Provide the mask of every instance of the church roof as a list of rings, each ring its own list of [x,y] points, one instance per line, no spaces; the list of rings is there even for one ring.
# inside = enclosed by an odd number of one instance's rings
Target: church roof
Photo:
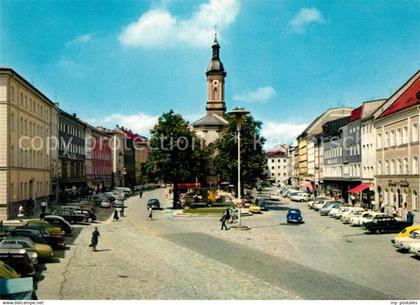
[[[216,114],[210,114],[192,123],[193,128],[194,127],[205,126],[226,126],[228,123],[228,121],[222,117]]]

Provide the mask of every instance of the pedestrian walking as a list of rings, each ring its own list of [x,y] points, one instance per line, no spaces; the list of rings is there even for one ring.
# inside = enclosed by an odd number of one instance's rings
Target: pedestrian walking
[[[226,226],[227,216],[227,212],[224,212],[220,220],[222,222],[221,229],[219,230],[223,230],[223,227],[225,230],[229,230],[230,229]]]
[[[414,213],[413,215],[412,211],[408,211],[407,216],[407,222],[410,226],[411,225],[414,223]]]
[[[22,221],[25,215],[25,213],[24,215],[25,211],[23,205],[20,205],[18,211],[18,218],[21,222]]]
[[[96,226],[92,234],[91,242],[90,246],[91,246],[93,251],[97,251],[97,247],[98,241],[100,234],[97,227]]]
[[[124,210],[125,212],[124,205],[124,201],[121,207],[120,212],[121,217],[124,217]]]
[[[115,207],[114,212],[113,222],[114,221],[118,221],[119,219],[118,211]]]
[[[47,203],[45,200],[41,202],[40,205],[42,213],[45,214],[47,209]]]
[[[153,218],[153,211],[151,206],[149,206],[148,209],[148,221],[150,219],[152,222]]]
[[[139,198],[141,199],[143,195],[143,192],[141,190],[139,193]]]

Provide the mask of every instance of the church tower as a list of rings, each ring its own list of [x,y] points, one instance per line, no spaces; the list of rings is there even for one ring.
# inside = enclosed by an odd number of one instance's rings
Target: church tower
[[[208,88],[208,94],[206,110],[208,115],[215,114],[224,117],[226,109],[224,98],[224,90],[226,73],[224,69],[223,65],[220,59],[220,46],[217,40],[217,35],[216,33],[212,47],[212,58],[210,62],[207,67],[207,72],[206,72]]]
[[[226,104],[225,106],[224,93],[225,79],[226,73],[222,63],[220,60],[220,46],[217,40],[217,35],[215,35],[214,41],[212,47],[212,58],[207,67],[207,73],[206,71],[207,80],[208,94],[206,106],[206,114],[207,115],[192,123],[192,128],[198,137],[204,140],[207,145],[215,142],[222,137],[228,123],[225,118]]]

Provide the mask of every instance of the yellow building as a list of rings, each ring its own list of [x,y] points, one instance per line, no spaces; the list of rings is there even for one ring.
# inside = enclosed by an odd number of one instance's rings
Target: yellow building
[[[0,220],[12,218],[17,216],[20,204],[25,208],[25,213],[30,214],[36,211],[41,201],[51,194],[51,160],[48,142],[52,135],[51,130],[54,130],[57,119],[52,117],[57,115],[56,105],[37,89],[12,69],[6,68],[0,68]]]

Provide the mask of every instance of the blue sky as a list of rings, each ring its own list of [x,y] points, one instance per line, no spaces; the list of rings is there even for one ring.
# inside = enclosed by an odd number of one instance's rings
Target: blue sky
[[[227,71],[226,90],[227,109],[240,106],[250,109],[256,118],[264,122],[264,133],[274,142],[289,142],[315,117],[327,108],[340,105],[357,106],[364,100],[387,97],[407,80],[420,66],[420,24],[418,20],[420,1],[262,1],[258,0],[156,1],[112,1],[108,0],[70,1],[23,1],[1,0],[0,5],[0,65],[15,69],[68,112],[76,112],[82,118],[96,125],[112,126],[117,122],[146,135],[160,113],[173,109],[192,121],[204,114],[206,97],[205,68],[211,56],[211,47],[214,24],[218,28],[222,60]]]

